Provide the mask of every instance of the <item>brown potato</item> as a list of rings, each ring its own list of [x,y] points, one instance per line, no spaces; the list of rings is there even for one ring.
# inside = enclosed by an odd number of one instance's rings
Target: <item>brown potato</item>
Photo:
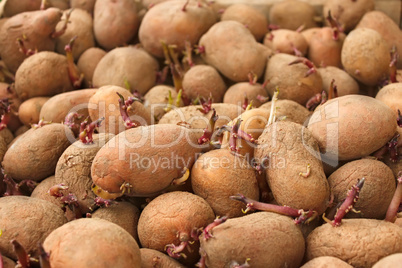
[[[300,230],[289,217],[269,212],[258,212],[238,218],[229,219],[225,222],[215,227],[211,231],[213,238],[206,239],[203,234],[200,238],[201,248],[205,255],[205,260],[207,267],[213,268],[218,267],[227,267],[248,263],[251,267],[264,268],[268,266],[277,268],[282,267],[295,268],[301,265],[305,248],[303,235]]]
[[[169,97],[170,93],[173,101],[172,105],[175,106],[177,98],[177,92],[172,86],[162,85],[156,85],[147,92],[144,97],[144,107],[149,110],[152,117],[157,121],[166,113],[166,109],[168,109]],[[182,100],[179,100],[179,105],[183,105]]]
[[[296,209],[310,210],[315,210],[318,214],[322,214],[328,206],[330,197],[330,189],[323,168],[319,151],[318,142],[309,130],[298,123],[286,122],[276,122],[266,127],[258,139],[258,144],[254,152],[255,158],[264,168],[268,183],[275,199],[281,205],[286,205]],[[268,164],[263,162],[268,158]]]
[[[263,104],[264,100],[261,100],[260,97],[267,100],[268,99],[268,95],[265,89],[265,85],[262,85],[258,83],[250,82],[243,82],[237,83],[229,87],[225,94],[223,98],[223,103],[228,103],[235,104],[239,106],[243,106],[246,102],[247,97],[247,104],[252,104],[253,107],[258,108]]]
[[[94,34],[97,42],[100,46],[106,50],[110,50],[120,46],[128,44],[135,36],[137,34],[140,22],[135,1],[128,0],[115,1],[111,0],[105,0],[103,1],[96,1],[94,6],[93,23]]]
[[[65,149],[75,140],[74,135],[70,129],[64,125],[55,123],[36,128],[32,128],[17,139],[7,151],[4,157],[2,164],[5,172],[10,175],[13,179],[18,180],[31,179],[29,180],[39,181],[53,174],[54,174],[56,165],[59,158]]]
[[[280,99],[276,101],[275,107],[277,107],[275,113],[276,111],[276,117],[278,120],[285,121],[289,121],[304,125],[308,122],[308,118],[311,116],[311,112],[306,108],[298,103],[294,101],[286,99]],[[259,107],[263,109],[271,110],[272,101],[270,101]]]
[[[321,67],[316,70],[320,73],[323,83],[323,88],[328,94],[332,80],[334,80],[334,84],[337,88],[337,92],[338,96],[342,96],[352,94],[359,94],[359,84],[355,81],[353,77],[343,70],[337,67],[333,66],[329,66],[325,67]]]
[[[322,105],[316,108],[308,123],[308,128],[314,137],[318,140],[320,148],[325,155],[325,158],[330,161],[347,160],[352,160],[366,156],[381,148],[393,137],[396,131],[396,122],[394,112],[386,105],[380,101],[368,96],[356,95],[346,95],[328,101]]]
[[[141,248],[140,250],[141,254],[141,268],[153,268],[157,267],[164,268],[184,268],[187,267],[183,265],[178,262],[174,259],[159,251],[152,249],[145,248]]]
[[[126,87],[129,86],[130,91],[137,90],[141,94],[145,94],[149,89],[155,85],[156,81],[156,74],[159,68],[159,64],[152,56],[142,49],[134,46],[130,46],[128,47],[121,47],[113,49],[102,58],[97,65],[94,71],[92,80],[94,87],[99,87],[107,85],[114,85],[122,87]]]
[[[1,267],[6,268],[15,268],[16,264],[14,261],[9,258],[5,257],[6,256],[1,256],[2,260],[2,263],[0,260],[0,264],[4,265]]]
[[[372,268],[387,268],[398,267],[402,262],[402,253],[394,253],[396,254],[392,254],[383,258],[374,264]]]
[[[379,260],[384,257],[394,253],[402,253],[402,228],[394,224],[389,222],[371,219],[343,219],[341,225],[335,228],[330,224],[327,223],[317,228],[311,233],[307,239],[306,255],[306,259],[309,260],[322,256],[331,256],[336,257],[344,261],[357,268],[366,267],[371,267]]]
[[[315,20],[316,12],[313,6],[307,2],[300,1],[294,0],[287,1],[275,2],[272,6],[269,13],[269,19],[270,23],[278,26],[284,29],[295,30],[302,26],[306,29],[318,26]]]
[[[9,196],[0,198],[0,223],[2,234],[0,241],[0,249],[1,253],[10,258],[16,260],[17,257],[10,242],[11,240],[15,239],[24,247],[28,254],[34,256],[38,256],[37,247],[38,249],[38,243],[42,243],[49,234],[55,229],[67,222],[67,221],[61,208],[49,202],[40,199],[23,196]]]
[[[367,218],[384,219],[389,205],[393,197],[395,190],[395,178],[391,169],[386,165],[379,161],[371,159],[360,159],[347,163],[339,168],[329,176],[328,180],[334,200],[333,199],[334,204],[341,202],[346,198],[347,193],[358,180],[365,178],[364,186],[360,191],[359,198],[354,207],[359,213],[350,212],[347,216],[353,218]]]
[[[87,11],[91,16],[93,15],[94,7],[96,0],[70,0],[70,4],[71,8],[79,8]]]
[[[85,218],[72,221],[51,232],[44,242],[43,246],[46,252],[51,252],[49,262],[52,268],[73,267],[96,267],[100,268],[119,267],[123,268],[140,267],[141,263],[140,251],[137,242],[129,233],[119,226],[113,223],[100,219],[91,219]]]
[[[303,56],[307,54],[308,44],[304,36],[299,32],[291,30],[285,29],[277,29],[279,30],[274,30],[269,33],[267,33],[264,39],[264,45],[268,47],[274,51],[278,53],[284,53],[288,54],[295,55],[296,51],[299,51]]]
[[[265,35],[268,31],[268,21],[264,13],[263,13],[258,9],[250,5],[238,3],[239,4],[233,3],[229,7],[225,9],[221,17],[221,21],[230,20],[238,21],[247,27],[254,36],[257,41],[261,41]]]
[[[330,256],[321,256],[323,257],[318,257],[311,260],[306,263],[302,266],[299,268],[352,268],[354,267],[350,265],[344,261],[338,258]]]
[[[388,85],[387,85],[379,90],[375,98],[381,101],[391,108],[394,112],[397,117],[398,115],[398,109],[402,114],[402,104],[400,100],[401,100],[402,96],[402,83],[392,83]]]
[[[195,194],[205,199],[213,210],[216,216],[226,216],[230,218],[243,216],[242,209],[246,208],[244,204],[231,200],[229,197],[240,193],[251,199],[259,200],[259,191],[255,171],[248,162],[249,159],[234,155],[229,150],[221,149],[217,149],[208,152],[199,157],[192,168],[191,175],[191,182],[192,188]]]
[[[93,83],[92,81],[94,72],[98,63],[99,63],[102,58],[106,55],[106,51],[96,47],[92,47],[84,51],[79,58],[77,64],[77,66],[84,76],[84,86],[89,88],[92,87]]]
[[[11,17],[15,15],[23,12],[32,11],[36,11],[40,9],[41,1],[42,0],[7,0],[4,5],[3,16],[6,17]]]
[[[47,97],[35,97],[27,100],[22,103],[19,108],[18,113],[19,118],[22,123],[28,126],[32,124],[38,123],[40,119],[40,113],[41,109],[46,102],[51,98]]]

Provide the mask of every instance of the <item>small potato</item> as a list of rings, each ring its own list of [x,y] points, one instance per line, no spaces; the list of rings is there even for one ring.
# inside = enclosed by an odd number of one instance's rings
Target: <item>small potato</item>
[[[402,83],[391,83],[384,87],[379,90],[375,98],[381,101],[391,108],[394,112],[397,117],[398,115],[398,109],[402,114],[402,105],[401,101],[402,97]]]
[[[317,69],[320,74],[322,78],[323,84],[323,88],[328,94],[332,80],[334,80],[334,84],[337,88],[337,92],[338,96],[342,96],[352,94],[359,94],[359,84],[355,81],[353,77],[343,70],[337,67],[333,66],[328,66],[326,67],[321,67]]]
[[[29,99],[22,103],[19,108],[18,112],[18,116],[19,116],[21,122],[27,126],[29,126],[32,124],[38,123],[40,119],[40,113],[41,109],[46,102],[51,98],[48,97],[36,97]]]
[[[141,248],[140,250],[141,254],[141,268],[153,268],[157,267],[162,268],[184,268],[187,267],[183,265],[178,262],[174,259],[159,251],[152,249],[145,248]]]
[[[275,104],[276,110],[275,109],[276,114],[276,118],[278,118],[278,120],[285,121],[289,121],[304,125],[308,122],[308,118],[311,116],[311,112],[306,108],[298,103],[294,101],[286,99],[280,99],[276,101],[276,106]],[[271,109],[272,101],[270,101],[259,107],[262,109],[266,109],[270,111]]]
[[[339,227],[335,227],[327,223],[315,229],[308,237],[306,243],[306,259],[309,260],[322,256],[332,256],[340,259],[348,263],[354,267],[359,268],[371,267],[382,258],[395,253],[402,253],[402,228],[392,223],[380,220],[368,219],[344,219]]]
[[[212,238],[206,238],[203,233],[200,238],[201,247],[205,255],[205,262],[208,268],[229,267],[234,267],[242,265],[246,262],[250,267],[265,268],[269,263],[269,267],[278,268],[282,267],[295,268],[300,267],[303,257],[305,248],[305,244],[303,236],[300,230],[289,217],[269,212],[259,212],[237,218],[229,219],[225,222],[215,227],[211,231]]]
[[[4,138],[0,136],[0,162],[2,162],[4,158],[4,156],[5,154],[8,149],[7,143]]]
[[[139,247],[136,241],[129,233],[119,226],[113,223],[100,219],[92,219],[85,218],[72,221],[51,232],[46,238],[43,244],[44,250],[51,253],[49,259],[50,266],[53,268],[76,267],[94,267],[103,268],[118,267],[123,268],[140,267],[141,263],[141,259]]]
[[[354,268],[346,262],[338,258],[330,256],[321,256],[323,257],[318,257],[311,260],[306,263],[302,266],[299,268]]]
[[[254,36],[257,41],[261,41],[265,35],[268,31],[268,21],[265,15],[259,10],[250,5],[244,4],[238,3],[240,4],[232,4],[227,8],[224,11],[221,17],[221,21],[230,20],[238,21],[247,27]]]
[[[402,253],[394,253],[396,254],[392,254],[383,258],[374,264],[372,268],[387,268],[398,267],[402,262]]]
[[[344,42],[341,54],[341,59],[343,67],[349,74],[362,83],[369,86],[375,86],[388,77],[389,73],[389,65],[391,61],[390,52],[387,43],[377,31],[367,28],[359,28],[350,32],[345,39]]]
[[[67,221],[61,208],[44,200],[23,196],[8,196],[0,198],[0,223],[2,234],[0,241],[0,252],[10,258],[16,260],[17,257],[10,242],[11,240],[15,239],[24,247],[28,254],[34,256],[38,256],[37,247],[38,249],[38,243],[42,243],[49,234],[55,229],[66,223]]]
[[[74,135],[68,127],[61,124],[53,123],[37,128],[32,128],[26,132],[15,141],[7,151],[5,155],[2,163],[5,173],[9,174],[14,180],[23,180],[28,179],[36,181],[39,181],[53,174],[54,174],[56,165],[59,158],[63,152],[71,143],[71,141],[75,141]]]
[[[275,2],[272,6],[269,13],[269,17],[270,23],[278,26],[283,29],[295,30],[302,26],[306,29],[318,26],[315,20],[316,13],[314,8],[310,3],[296,0],[289,0],[285,1]]]
[[[291,30],[285,29],[277,29],[279,30],[274,30],[267,34],[264,39],[264,45],[268,47],[274,51],[278,53],[284,53],[288,54],[295,55],[296,51],[298,51],[304,56],[307,54],[308,44],[306,40],[303,35],[299,32]]]
[[[336,162],[339,160],[352,160],[366,156],[381,148],[393,137],[396,131],[396,122],[394,112],[386,105],[380,101],[368,96],[356,95],[346,95],[328,101],[316,109],[310,119],[308,124],[308,128],[319,143],[320,149],[327,159]]]
[[[93,78],[93,74],[95,70],[97,65],[100,61],[106,54],[107,52],[97,47],[91,47],[83,52],[79,58],[77,64],[77,66],[84,76],[84,86],[90,88],[93,84],[92,80]]]
[[[229,87],[225,94],[223,98],[223,103],[229,103],[238,105],[243,107],[243,105],[252,103],[252,106],[258,108],[268,99],[268,95],[265,89],[265,85],[266,84],[262,85],[253,81],[248,82],[240,82],[233,85]],[[247,102],[246,100],[247,97]]]
[[[166,112],[169,106],[169,93],[173,101],[172,105],[174,106],[176,105],[177,97],[177,91],[173,87],[165,85],[158,85],[153,87],[145,94],[144,99],[144,107],[149,110],[150,114],[154,118],[158,121]],[[180,98],[179,102],[180,106],[184,104]]]

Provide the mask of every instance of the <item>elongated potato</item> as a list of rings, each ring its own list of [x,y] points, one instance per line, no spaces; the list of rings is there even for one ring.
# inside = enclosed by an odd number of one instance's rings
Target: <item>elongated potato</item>
[[[389,222],[371,219],[344,219],[339,227],[334,228],[332,225],[327,223],[317,228],[307,237],[306,257],[307,261],[320,256],[331,256],[336,257],[344,261],[357,268],[371,267],[382,258],[394,253],[402,253],[402,228],[394,224]]]
[[[187,128],[169,124],[160,124],[151,126],[139,127],[130,129],[123,132],[113,138],[103,147],[99,151],[93,161],[91,172],[93,182],[102,189],[111,193],[120,193],[125,189],[126,194],[134,196],[152,196],[166,188],[176,179],[182,177],[185,168],[190,169],[195,161],[196,154],[200,152],[195,135]]]
[[[275,199],[281,205],[287,205],[297,209],[314,210],[321,214],[326,210],[330,197],[330,191],[328,182],[325,176],[319,152],[318,142],[313,136],[309,130],[299,124],[291,122],[276,122],[266,127],[258,139],[258,145],[254,152],[257,162],[264,166],[266,177]]]

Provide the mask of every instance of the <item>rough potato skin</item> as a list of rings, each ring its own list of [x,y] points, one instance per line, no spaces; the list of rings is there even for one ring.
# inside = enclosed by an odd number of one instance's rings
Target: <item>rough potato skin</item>
[[[191,182],[192,188],[195,194],[205,199],[211,207],[217,216],[227,216],[231,218],[243,216],[242,209],[246,209],[244,204],[230,199],[229,197],[240,193],[251,199],[259,200],[259,191],[255,171],[247,161],[247,159],[240,156],[236,156],[226,149],[216,149],[208,152],[199,157],[193,166],[191,173]]]
[[[400,100],[402,99],[402,83],[391,83],[381,88],[378,92],[375,98],[381,101],[391,108],[394,112],[396,116],[398,115],[398,111],[399,109],[402,114],[402,105]]]
[[[134,237],[138,244],[139,240],[137,232],[137,227],[140,214],[139,209],[135,206],[128,202],[118,202],[117,204],[113,204],[108,207],[102,207],[98,209],[92,214],[92,218],[96,218],[103,219],[109,221],[118,225],[127,231],[130,235]]]
[[[142,212],[138,224],[138,233],[141,244],[143,247],[165,252],[165,246],[169,244],[179,245],[181,240],[193,240],[190,236],[192,229],[205,227],[214,220],[215,216],[213,210],[205,200],[197,195],[186,192],[175,191],[175,192],[166,193],[159,196],[152,200],[145,208]],[[198,250],[198,242],[189,246],[193,251],[190,255],[186,249],[184,252],[188,257],[187,261],[198,261],[199,257]]]
[[[315,210],[321,215],[327,207],[330,197],[329,185],[325,176],[319,152],[318,143],[308,129],[296,123],[290,122],[276,122],[271,125],[267,126],[264,131],[258,139],[258,145],[254,153],[257,162],[265,165],[265,174],[271,190],[276,201],[281,205],[286,205],[296,209]],[[306,177],[301,176],[299,172],[306,172],[308,164],[310,167],[310,174]],[[269,161],[268,168],[262,161],[268,156]]]
[[[279,90],[278,99],[287,99],[295,101],[304,106],[310,98],[317,94],[322,92],[322,79],[318,72],[311,74],[306,77],[306,73],[309,69],[305,64],[301,63],[290,65],[288,65],[299,58],[295,56],[282,53],[278,53],[271,57],[268,61],[267,67],[265,71],[265,79],[270,81],[267,85],[267,90],[270,96],[272,96],[278,86]]]
[[[154,56],[160,58],[164,57],[161,41],[169,45],[175,45],[178,52],[184,50],[185,41],[189,41],[191,45],[196,45],[200,38],[216,21],[216,17],[214,12],[209,6],[202,2],[190,1],[186,6],[186,11],[181,10],[185,6],[185,2],[178,0],[161,2],[148,10],[143,19],[140,26],[138,35],[141,43],[148,52]]]
[[[53,123],[36,129],[32,128],[26,132],[19,138],[15,141],[7,151],[5,155],[2,163],[5,173],[9,174],[13,179],[18,180],[31,179],[29,180],[39,181],[53,174],[54,174],[57,162],[65,149],[75,140],[74,135],[70,129],[66,126],[61,124]]]
[[[304,24],[305,29],[311,28],[317,26],[317,24],[314,20],[315,15],[315,8],[307,2],[292,0],[290,1],[276,2],[271,8],[269,13],[270,23],[278,26],[283,29],[295,30]]]
[[[371,159],[360,159],[348,163],[342,166],[329,176],[328,181],[331,189],[331,193],[334,197],[334,203],[336,204],[346,198],[348,190],[357,183],[357,181],[364,177],[365,179],[364,187],[360,191],[359,198],[354,207],[357,211],[361,211],[361,213],[356,214],[352,212],[347,215],[354,218],[369,218],[384,219],[386,213],[395,191],[395,179],[392,170],[386,165],[379,161]]]
[[[392,223],[380,220],[368,219],[344,219],[339,227],[335,227],[327,223],[317,228],[311,233],[307,239],[306,255],[307,261],[320,256],[331,256],[336,257],[344,261],[357,268],[371,267],[379,260],[384,257],[394,253],[402,253],[402,228]]]
[[[24,247],[27,252],[33,256],[37,256],[37,249],[38,243],[42,243],[49,234],[55,229],[67,222],[67,221],[61,208],[44,200],[22,196],[8,196],[0,198],[0,226],[2,231],[2,235],[0,241],[0,252],[11,259],[17,259],[10,241],[15,239]]]
[[[23,124],[29,126],[32,124],[38,123],[40,119],[40,111],[44,103],[48,100],[49,100],[49,97],[36,97],[29,99],[22,103],[19,108],[18,113],[20,120]]]
[[[243,82],[239,82],[229,87],[225,94],[223,98],[223,103],[228,103],[235,104],[242,107],[245,102],[245,98],[247,97],[249,105],[252,101],[252,106],[256,108],[260,107],[264,103],[256,97],[259,95],[267,99],[268,95],[263,85],[257,83]]]
[[[123,268],[140,267],[141,261],[140,251],[136,241],[129,233],[119,226],[113,223],[100,219],[93,219],[83,218],[68,223],[53,231],[46,239],[43,245],[46,252],[51,252],[49,261],[52,268],[77,267],[97,267],[101,268],[118,267]]]
[[[247,258],[249,258],[248,264],[252,267],[265,268],[269,262],[269,267],[299,267],[302,261],[305,248],[303,235],[299,229],[289,217],[269,212],[259,212],[237,218],[229,219],[224,223],[217,226],[212,229],[212,238],[206,240],[202,234],[200,241],[202,250],[206,255],[206,264],[208,268],[222,267],[229,268],[234,261],[241,265],[245,263]]]
[[[113,49],[102,58],[97,65],[93,74],[93,84],[95,87],[99,87],[107,85],[114,85],[126,88],[126,83],[128,83],[131,91],[138,90],[141,94],[145,94],[149,89],[155,85],[156,81],[156,74],[159,68],[159,65],[155,58],[142,49],[132,46],[127,47],[121,47]]]
[[[93,83],[92,84],[93,75],[97,65],[104,56],[105,56],[107,52],[97,47],[91,47],[93,48],[89,48],[82,53],[78,60],[77,65],[79,69],[84,75],[84,85],[87,87],[92,87]]]
[[[387,42],[382,37],[377,31],[367,28],[359,28],[350,32],[345,39],[342,49],[341,56],[342,65],[347,72],[356,79],[366,85],[371,86],[375,86],[388,77],[389,73],[389,66],[391,59]]]
[[[276,107],[278,107],[276,110],[276,118],[280,119],[284,121],[291,121],[302,125],[306,124],[311,113],[309,110],[302,105],[294,101],[286,99],[278,99],[276,102]],[[260,106],[260,108],[266,109],[270,111],[271,109],[272,102],[270,101]]]
[[[310,119],[307,127],[318,141],[321,149],[329,159],[352,160],[369,155],[383,146],[393,137],[396,132],[396,122],[394,112],[382,102],[370,97],[361,95],[346,95],[328,101],[316,109]]]
[[[222,102],[225,93],[227,88],[221,76],[215,68],[211,66],[207,65],[196,65],[186,72],[184,75],[182,83],[184,93],[190,100],[194,100],[198,97],[208,99],[211,95],[213,102],[219,103]]]
[[[200,153],[201,149],[199,147],[194,134],[189,129],[175,125],[165,124],[158,124],[156,125],[133,128],[125,131],[114,137],[103,147],[99,151],[93,161],[91,172],[92,178],[94,183],[106,191],[114,193],[121,192],[120,186],[124,183],[128,183],[133,187],[125,194],[136,196],[152,196],[168,187],[174,179],[182,177],[184,168],[191,168],[195,160],[196,154]]]
[[[123,0],[118,1],[110,0],[106,0],[102,1],[96,1],[94,7],[93,24],[95,37],[98,44],[107,51],[115,48],[118,46],[122,46],[129,43],[135,36],[138,30],[140,22],[135,1]]]
[[[321,256],[323,257],[318,257],[311,260],[306,263],[302,266],[299,268],[353,268],[353,266],[352,266],[338,258],[330,256]]]
[[[337,67],[333,66],[328,66],[326,67],[321,67],[316,70],[320,73],[323,83],[323,90],[325,90],[328,94],[331,83],[331,81],[335,79],[334,84],[337,88],[337,92],[338,96],[342,96],[352,94],[359,94],[359,85],[352,76],[343,70]]]
[[[140,250],[141,254],[141,268],[156,268],[154,267],[161,268],[184,268],[187,267],[183,265],[178,262],[174,259],[159,251],[152,249],[145,248],[141,248]]]
[[[68,65],[66,57],[57,53],[48,51],[42,51],[31,56],[22,62],[16,73],[16,77],[15,90],[21,100],[25,100],[33,97],[42,96],[53,96],[68,91],[73,90],[74,88],[70,80],[68,72]],[[50,77],[52,79],[43,79]],[[55,70],[59,70],[56,73]]]
[[[386,268],[399,267],[402,262],[402,253],[395,253],[383,258],[376,263],[374,265],[372,268]]]

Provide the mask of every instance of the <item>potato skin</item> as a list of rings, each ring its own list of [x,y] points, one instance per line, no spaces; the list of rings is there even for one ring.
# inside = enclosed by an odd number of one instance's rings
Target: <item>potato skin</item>
[[[402,262],[402,253],[394,253],[396,254],[392,254],[383,258],[374,264],[372,268],[387,268],[398,267]]]
[[[346,95],[328,101],[315,110],[308,124],[308,128],[319,143],[321,149],[329,159],[342,160],[352,160],[369,155],[383,146],[393,137],[396,132],[396,122],[394,112],[387,106],[383,103],[371,97],[360,95]]]
[[[11,259],[17,259],[10,241],[15,238],[24,248],[27,252],[33,256],[37,256],[37,249],[38,243],[42,243],[49,234],[55,229],[67,222],[67,221],[61,208],[44,200],[23,196],[8,196],[0,198],[0,223],[2,234],[0,241],[0,252]]]
[[[286,99],[278,99],[276,102],[276,107],[278,107],[276,111],[276,118],[280,119],[282,121],[290,121],[303,125],[308,121],[309,116],[311,116],[311,112],[306,108],[302,105],[294,101]],[[264,109],[271,110],[272,101],[270,101],[260,106],[260,108]]]
[[[22,103],[19,108],[18,113],[20,120],[24,125],[29,126],[34,123],[38,123],[40,119],[40,111],[44,104],[48,99],[49,101],[49,97],[36,97],[29,99]]]
[[[369,218],[384,219],[386,213],[395,191],[395,179],[392,170],[386,165],[378,160],[368,159],[360,159],[347,163],[339,168],[329,176],[328,181],[331,189],[331,193],[334,197],[334,205],[346,198],[348,190],[359,180],[364,177],[365,179],[364,187],[360,191],[359,198],[354,207],[358,211],[362,212],[357,214],[351,212],[347,216],[355,218]]]
[[[317,24],[314,20],[315,14],[315,8],[307,2],[293,0],[289,1],[276,2],[272,6],[269,13],[269,19],[271,24],[278,25],[282,29],[296,30],[298,28],[302,25],[304,25],[306,29],[311,28],[317,26]]]
[[[141,254],[141,268],[156,268],[154,267],[163,268],[184,268],[187,267],[183,265],[178,262],[174,259],[159,251],[152,249],[145,248],[141,248],[140,250]]]
[[[165,109],[168,107],[169,99],[169,91],[173,101],[173,105],[176,105],[177,92],[172,86],[162,85],[156,85],[147,92],[144,97],[144,106],[157,121],[166,113]],[[183,105],[182,101],[180,100],[179,104]]]
[[[330,189],[326,178],[324,172],[321,160],[317,141],[307,129],[299,124],[291,122],[283,122],[279,121],[265,128],[263,132],[258,139],[258,145],[255,149],[254,153],[257,163],[263,163],[265,166],[265,171],[266,177],[275,199],[281,205],[286,205],[296,209],[315,210],[320,214],[324,212],[329,202],[330,196]],[[310,174],[306,178],[300,175],[300,172],[306,172],[308,164],[310,167]],[[268,167],[262,162],[267,156],[269,160]]]
[[[245,98],[247,97],[249,105],[252,101],[252,106],[256,108],[260,107],[264,103],[257,99],[258,95],[267,98],[268,96],[264,86],[258,83],[243,82],[239,82],[229,87],[225,94],[223,98],[223,103],[228,103],[235,104],[242,107],[245,102]]]
[[[101,268],[116,267],[127,268],[136,267],[140,267],[141,259],[139,248],[137,243],[129,233],[119,226],[106,220],[85,218],[76,220],[70,222],[53,231],[45,240],[43,246],[46,252],[51,252],[49,261],[52,268],[73,267],[97,267]]]
[[[6,256],[1,256],[3,261],[4,262],[0,263],[0,264],[4,265],[1,267],[6,268],[15,268],[16,264],[14,261],[9,258],[5,257]]]
[[[402,105],[400,99],[401,101],[402,95],[402,83],[391,83],[381,88],[378,92],[375,98],[381,101],[391,108],[394,112],[397,117],[398,115],[398,111],[399,109],[402,114]]]
[[[327,223],[315,229],[307,238],[306,257],[309,260],[321,256],[332,256],[341,259],[356,268],[371,267],[379,260],[384,257],[394,253],[402,253],[402,229],[394,224],[389,222],[371,219],[344,219],[339,227],[334,228],[332,225]]]
[[[277,29],[279,30],[274,30],[269,33],[267,33],[264,39],[264,45],[268,47],[274,51],[280,53],[284,53],[294,55],[295,53],[294,47],[301,52],[302,56],[307,54],[307,50],[309,46],[304,36],[299,32],[286,29]]]
[[[329,66],[325,67],[321,67],[316,70],[320,73],[323,83],[323,88],[328,94],[332,80],[335,80],[333,85],[336,85],[337,89],[338,96],[342,96],[352,94],[359,94],[359,85],[352,76],[351,76],[345,71],[337,67],[333,66]]]
[[[128,195],[139,196],[153,196],[168,187],[174,179],[182,177],[184,167],[191,168],[195,160],[196,156],[201,150],[198,146],[195,135],[189,129],[175,125],[165,124],[159,124],[155,125],[129,129],[112,138],[105,146],[100,149],[93,161],[91,172],[93,182],[104,190],[114,193],[121,192],[120,186],[124,183],[129,183],[132,187]]]
[[[77,66],[82,73],[84,74],[84,78],[83,82],[85,87],[92,87],[93,83],[92,84],[93,74],[97,65],[100,61],[106,54],[107,52],[97,47],[91,47],[84,51],[79,58],[77,64]]]
[[[56,165],[59,158],[65,149],[75,140],[74,135],[70,129],[65,125],[53,123],[36,129],[32,128],[26,132],[19,138],[12,145],[7,151],[4,157],[2,164],[6,173],[10,175],[13,179],[18,180],[31,179],[29,180],[39,181],[53,174],[54,174]]]
[[[241,265],[249,258],[249,262],[250,267],[265,268],[269,262],[269,267],[299,267],[302,261],[305,248],[303,235],[299,229],[289,217],[269,212],[259,212],[241,217],[228,220],[212,229],[213,238],[206,240],[203,234],[200,238],[201,247],[206,255],[206,265],[210,268],[221,267],[230,268],[233,261]]]
[[[318,257],[311,260],[306,263],[302,266],[299,268],[353,268],[353,266],[352,266],[338,258],[330,256],[321,256],[323,257]]]

